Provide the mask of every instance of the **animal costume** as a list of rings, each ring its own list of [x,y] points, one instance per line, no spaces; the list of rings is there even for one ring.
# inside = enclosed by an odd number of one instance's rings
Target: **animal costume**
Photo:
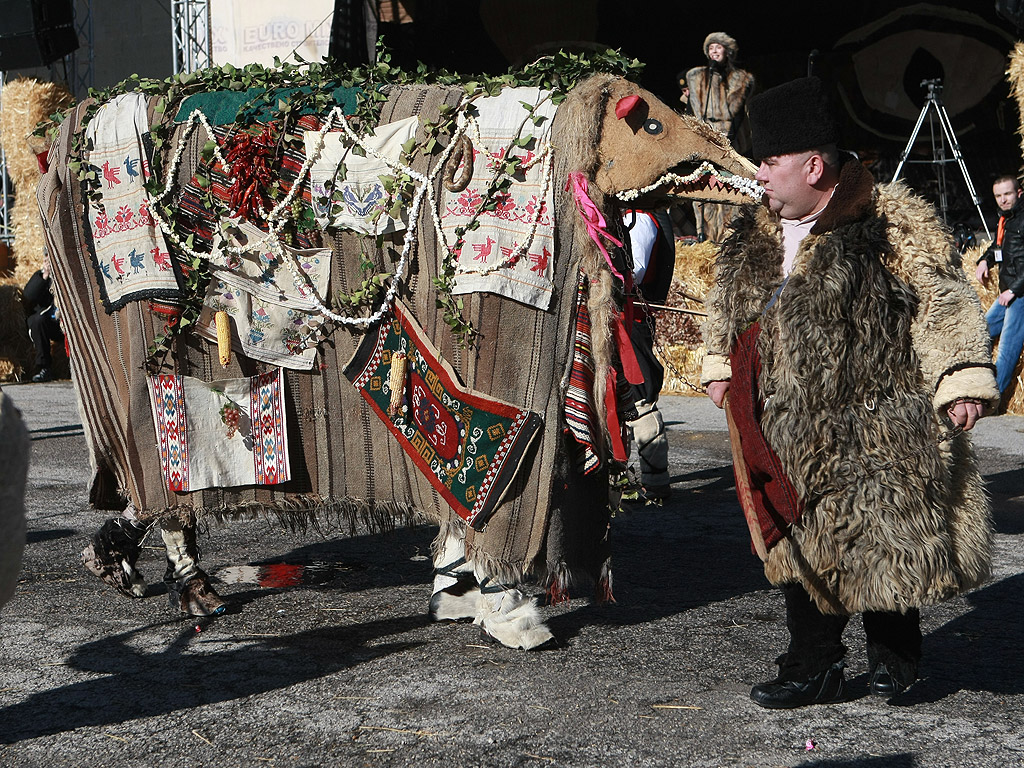
[[[392,85],[378,93],[377,113],[351,118],[364,84],[319,94],[302,72],[303,95],[289,91],[292,75],[280,71],[263,99],[230,90],[209,92],[200,79],[168,101],[156,94],[125,93],[104,104],[81,102],[62,124],[38,193],[54,268],[54,294],[66,320],[74,378],[95,472],[90,499],[98,509],[134,509],[141,524],[163,528],[172,603],[188,614],[205,615],[222,607],[195,561],[194,522],[204,516],[274,515],[286,520],[325,514],[380,530],[416,516],[438,524],[437,564],[443,590],[472,569],[471,599],[430,608],[433,618],[476,618],[490,635],[513,647],[535,647],[551,636],[531,614],[534,601],[512,587],[532,575],[563,595],[572,581],[594,581],[602,598],[611,598],[606,462],[622,445],[616,394],[625,380],[621,351],[630,349],[621,318],[619,275],[606,248],[607,224],[620,202],[645,207],[680,196],[725,202],[756,194],[751,166],[704,124],[679,116],[647,92],[615,75],[597,74],[576,85],[556,109],[552,92],[524,86],[470,99],[461,85]],[[139,595],[141,580],[134,568],[140,528],[129,521],[105,525],[84,554],[87,568],[125,594]],[[188,286],[189,263],[210,270],[209,282]],[[479,337],[470,349],[454,331],[471,322]],[[274,183],[281,199],[261,198]],[[160,182],[143,189],[141,172]]]

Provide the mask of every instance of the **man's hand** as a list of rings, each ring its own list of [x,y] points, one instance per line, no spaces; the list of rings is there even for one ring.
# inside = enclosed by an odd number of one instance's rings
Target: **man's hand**
[[[976,273],[976,277],[979,283],[986,284],[988,279],[989,271],[987,261],[983,260],[977,264]]]
[[[730,386],[730,381],[725,380],[723,381],[716,381],[709,383],[706,389],[707,394],[713,402],[719,408],[723,408],[725,398]]]
[[[1012,290],[1006,290],[999,294],[998,303],[1003,306],[1008,306],[1014,300],[1015,296]]]
[[[947,412],[949,417],[953,424],[962,428],[966,431],[972,429],[976,422],[983,414],[984,406],[980,400],[960,398],[949,405]]]

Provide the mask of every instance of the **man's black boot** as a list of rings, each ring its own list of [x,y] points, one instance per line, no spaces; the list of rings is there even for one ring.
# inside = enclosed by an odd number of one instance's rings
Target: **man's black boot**
[[[773,709],[790,709],[815,704],[837,703],[845,698],[844,664],[838,661],[825,670],[804,681],[781,680],[777,679],[756,685],[751,690],[750,696],[760,706]]]
[[[901,693],[916,680],[916,675],[906,669],[900,669],[901,666],[905,667],[910,665],[894,665],[891,670],[886,663],[879,662],[872,667],[869,678],[869,690],[872,695],[885,698],[891,698]]]

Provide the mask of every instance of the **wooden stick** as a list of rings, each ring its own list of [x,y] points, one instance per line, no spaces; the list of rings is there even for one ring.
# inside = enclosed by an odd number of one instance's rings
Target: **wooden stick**
[[[724,409],[726,413],[732,451],[737,492],[755,550],[762,562],[767,559],[767,550],[758,519],[752,493],[749,482],[749,473],[742,452],[740,435],[733,418],[728,395],[725,396]]]
[[[652,309],[662,311],[669,311],[688,314],[705,317],[708,315],[704,312],[677,307],[672,307],[648,302],[646,306]]]

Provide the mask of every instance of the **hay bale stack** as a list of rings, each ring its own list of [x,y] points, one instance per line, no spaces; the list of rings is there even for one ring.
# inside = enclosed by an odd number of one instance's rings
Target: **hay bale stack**
[[[666,369],[662,392],[674,394],[699,395],[700,375],[704,352],[701,334],[703,318],[699,316],[663,311],[657,313],[656,353]],[[704,299],[712,282],[712,267],[719,245],[708,241],[692,245],[676,241],[676,262],[672,286],[665,304],[669,306],[703,311],[703,305],[685,298],[684,293]]]
[[[25,315],[22,304],[22,285],[14,278],[0,278],[0,381],[6,382],[22,379],[25,373],[31,370],[34,363],[34,350],[28,335]]]
[[[73,99],[65,88],[54,83],[42,82],[29,78],[17,78],[5,84],[0,99],[0,142],[6,155],[7,171],[14,187],[15,201],[11,216],[15,237],[13,247],[14,277],[19,284],[24,285],[35,271],[42,267],[45,242],[36,199],[36,193],[40,174],[36,154],[46,149],[48,145],[32,135],[39,123],[49,120],[51,115],[68,107]]]
[[[1010,95],[1016,102],[1018,106],[1018,115],[1024,117],[1024,42],[1018,41],[1010,54],[1008,68],[1006,73],[1010,89]],[[1017,132],[1021,139],[1021,150],[1024,155],[1024,118],[1019,121]]]

